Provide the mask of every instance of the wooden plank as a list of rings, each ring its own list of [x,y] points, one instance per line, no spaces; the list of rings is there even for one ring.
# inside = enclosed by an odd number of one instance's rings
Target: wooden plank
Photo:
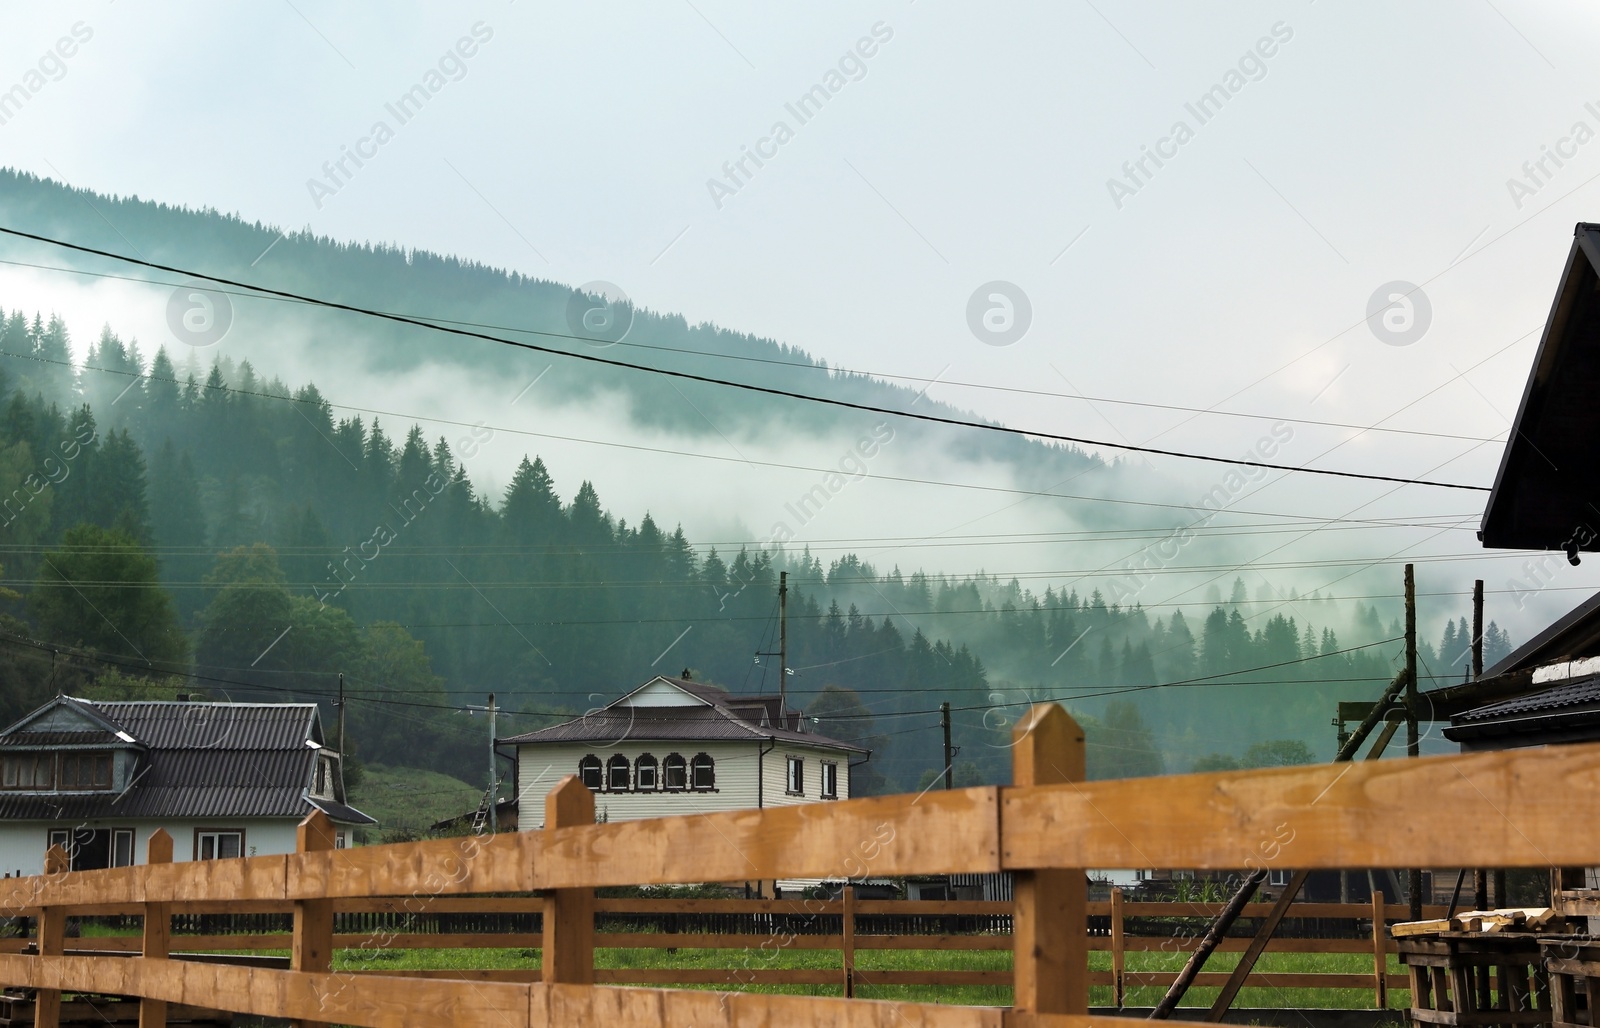
[[[1110,900],[1110,911],[1112,980],[1114,1005],[1120,1010],[1125,1004],[1125,986],[1124,981],[1125,965],[1124,912],[1123,893],[1120,888],[1112,888]]]
[[[170,952],[171,924],[170,905],[162,903],[148,903],[143,906],[142,915],[141,953],[143,957],[153,959],[166,959]],[[168,1004],[164,999],[144,998],[139,1003],[139,1028],[166,1028],[168,1021]],[[173,839],[165,829],[157,828],[147,840],[147,864],[171,864],[173,859]]]
[[[541,961],[543,983],[592,984],[594,967],[594,893],[592,888],[559,888],[548,891],[544,898],[543,924],[544,942]],[[544,837],[556,842],[571,832],[593,824],[595,812],[594,794],[574,775],[568,775],[546,796]]]
[[[998,1009],[831,998],[688,990],[555,985],[534,987],[532,1023],[555,1025],[605,1025],[609,1028],[731,1028],[736,1025],[826,1025],[832,1028],[1001,1028],[1004,1016]]]
[[[842,985],[844,998],[853,998],[855,990],[855,886],[847,886],[843,889],[841,920],[842,929],[841,940],[843,978]]]
[[[1575,807],[1600,799],[1600,743],[1461,755],[1062,785],[1016,786],[1003,790],[1002,862],[1006,868],[1178,867],[1221,870],[1246,866],[1259,841],[1286,826],[1295,832],[1290,849],[1295,865],[1311,868],[1423,866],[1538,866],[1586,864],[1600,848],[1600,822],[1570,816]]]
[[[1387,982],[1387,948],[1385,944],[1385,898],[1382,890],[1375,890],[1372,895],[1372,940],[1374,960],[1374,1001],[1376,1009],[1386,1009],[1388,1005]]]
[[[42,963],[63,953],[66,913],[63,908],[42,908],[38,920],[38,952]],[[34,1022],[37,1028],[59,1028],[61,1013],[61,993],[59,989],[41,989],[35,999]],[[70,867],[70,856],[60,845],[49,847],[44,860],[45,881],[67,877]]]
[[[845,879],[872,876],[990,872],[999,870],[998,789],[979,788],[931,792],[918,796],[894,796],[602,824],[561,833],[527,832],[540,841],[533,865],[534,889],[791,878]]]
[[[331,971],[334,945],[333,934],[333,902],[327,899],[298,899],[295,903],[291,950],[291,970],[298,972],[326,973]],[[330,852],[336,850],[336,830],[327,815],[321,810],[313,810],[296,828],[297,853]],[[327,1021],[301,1018],[290,1021],[290,1028],[330,1028]]]
[[[1022,870],[1015,874],[1013,928],[1014,1007],[1019,1010],[1047,1013],[1085,1014],[1088,1005],[1086,901],[1086,877],[1082,869],[1060,870]],[[1013,780],[1019,787],[1047,787],[1059,782],[1066,789],[1076,789],[1085,777],[1084,731],[1059,704],[1036,704],[1014,728],[1012,742]]]
[[[164,999],[170,1003],[189,1003],[256,1015],[330,1021],[367,1028],[406,1028],[420,1024],[443,1024],[489,1028],[523,1028],[530,1025],[531,991],[539,986],[337,974],[319,974],[136,957],[110,961],[92,957],[61,957],[45,962],[22,956],[4,955],[0,957],[0,978],[34,987]],[[533,1022],[543,1028],[547,1021]]]
[[[1268,916],[1261,923],[1233,969],[1205,1018],[1210,1022],[1221,1021],[1267,946],[1297,895],[1309,877],[1309,870],[1296,870]]]

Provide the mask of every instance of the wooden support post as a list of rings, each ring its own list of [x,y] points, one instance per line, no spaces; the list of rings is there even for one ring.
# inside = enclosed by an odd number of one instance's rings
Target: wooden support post
[[[62,908],[41,908],[38,919],[38,958],[61,957],[64,953],[65,913]],[[61,1012],[61,993],[57,990],[39,989],[36,994],[35,1025],[39,1028],[59,1028]],[[70,869],[70,856],[65,849],[58,845],[49,847],[44,860],[44,875],[51,876],[66,874]]]
[[[592,889],[572,888],[545,891],[543,904],[542,979],[547,985],[557,983],[591,985],[594,981],[594,894]],[[594,823],[595,807],[593,794],[576,775],[568,775],[546,797],[544,832]]]
[[[170,953],[171,917],[170,903],[145,903],[143,918],[142,956],[147,959],[167,959]],[[166,830],[158,828],[149,838],[147,844],[147,865],[170,864],[173,858],[173,839]],[[140,1000],[139,1028],[167,1028],[167,1001],[144,998]]]
[[[1292,874],[1289,882],[1241,956],[1208,1012],[1206,1020],[1219,1023],[1227,1012],[1293,902],[1311,873],[1306,870],[1297,870]]]
[[[331,971],[334,921],[332,900],[326,899],[296,900],[294,913],[291,961],[291,969],[298,972],[327,973]],[[330,851],[336,849],[336,832],[330,819],[321,810],[314,810],[296,827],[297,852],[304,853]],[[328,1022],[297,1019],[289,1021],[291,1028],[328,1028]]]
[[[1385,896],[1381,890],[1375,890],[1372,895],[1372,933],[1374,953],[1375,995],[1375,1009],[1384,1009],[1388,1008]]]
[[[842,892],[842,939],[843,977],[843,997],[854,998],[855,992],[855,905],[856,895],[854,886],[846,886]]]
[[[1111,890],[1110,905],[1111,953],[1114,1005],[1120,1010],[1125,1004],[1126,993],[1125,986],[1125,957],[1123,891],[1118,887]]]
[[[1085,868],[1018,871],[1014,880],[1014,1009],[1037,1014],[1088,1014],[1087,878]],[[1054,703],[1035,705],[1013,731],[1013,785],[1021,787],[1083,781],[1085,777],[1085,746],[1083,730],[1062,707]]]

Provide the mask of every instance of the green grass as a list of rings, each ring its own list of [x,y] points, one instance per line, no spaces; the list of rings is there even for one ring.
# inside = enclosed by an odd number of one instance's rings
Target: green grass
[[[802,995],[838,995],[837,986],[779,985],[741,985],[732,971],[746,969],[840,969],[839,951],[786,949],[772,951],[700,949],[602,949],[596,949],[596,967],[647,969],[730,969],[727,985],[691,986],[696,988]],[[859,997],[965,1005],[1010,1005],[1011,988],[999,986],[876,986],[869,984],[873,970],[1010,970],[1012,957],[1008,951],[931,950],[857,950]],[[336,956],[335,970],[484,969],[535,969],[539,967],[538,949],[341,950]],[[1295,1009],[1326,1008],[1367,1009],[1372,1003],[1371,989],[1284,989],[1253,987],[1240,991],[1235,1007]],[[1370,973],[1372,959],[1362,954],[1268,953],[1257,962],[1258,973]],[[1185,953],[1128,953],[1128,971],[1176,971],[1184,965]],[[1153,1006],[1163,995],[1161,987],[1130,988],[1126,1001],[1127,1006]],[[1219,991],[1214,988],[1193,988],[1186,995],[1183,1007],[1208,1007]],[[1209,960],[1206,971],[1227,971],[1237,964],[1238,953],[1218,953]],[[1109,985],[1091,987],[1091,1006],[1110,1006],[1113,1000]],[[1091,969],[1110,970],[1110,954],[1094,951],[1090,956]],[[1392,990],[1389,1008],[1402,1010],[1409,1006],[1409,993]],[[1389,970],[1396,974],[1401,968],[1392,956]]]

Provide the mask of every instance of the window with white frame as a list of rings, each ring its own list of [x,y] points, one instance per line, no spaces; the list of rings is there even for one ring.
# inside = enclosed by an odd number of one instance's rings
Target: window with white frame
[[[658,763],[655,757],[648,752],[639,756],[634,764],[635,788],[639,791],[654,791],[659,788],[658,777]]]
[[[690,784],[692,789],[698,791],[713,791],[715,787],[715,768],[713,758],[703,752],[698,754],[691,760],[690,771]]]
[[[836,762],[830,761],[823,761],[820,765],[821,778],[820,783],[820,793],[823,799],[838,799],[838,766]]]
[[[665,788],[669,791],[684,791],[688,785],[687,763],[682,755],[677,753],[671,753],[663,760],[663,773]]]
[[[197,860],[238,858],[243,855],[243,832],[234,830],[197,830],[196,835],[195,856]]]
[[[593,755],[587,755],[579,761],[579,777],[583,784],[592,791],[600,791],[602,784],[602,765],[600,759]]]
[[[629,791],[631,780],[631,766],[627,758],[621,755],[615,755],[610,758],[607,768],[607,790],[613,792],[624,792]]]
[[[804,762],[802,757],[789,755],[786,759],[786,792],[791,795],[804,795]]]
[[[132,829],[115,829],[112,834],[111,861],[111,867],[133,866],[134,862],[134,834]]]

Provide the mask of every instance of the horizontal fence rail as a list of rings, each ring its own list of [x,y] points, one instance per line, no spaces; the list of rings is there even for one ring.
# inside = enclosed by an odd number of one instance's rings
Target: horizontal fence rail
[[[324,1023],[383,1026],[432,1022],[474,1025],[614,1024],[1064,1025],[1084,1028],[1088,983],[1087,952],[1120,941],[1123,952],[1161,941],[1129,930],[1141,917],[1195,917],[1195,905],[1124,906],[1120,932],[1091,936],[1088,925],[1111,911],[1085,902],[1085,867],[1292,868],[1583,866],[1600,863],[1600,824],[1573,815],[1600,800],[1600,744],[1481,754],[1101,782],[1082,782],[1082,732],[1059,707],[1037,708],[1017,731],[1013,786],[592,825],[593,796],[571,777],[550,795],[545,831],[335,850],[325,819],[307,818],[297,854],[64,873],[59,849],[40,876],[0,880],[0,916],[37,918],[37,953],[0,952],[0,982],[39,990],[40,1025],[63,992],[86,992]],[[778,916],[779,907],[641,907],[646,901],[594,900],[595,887],[807,878],[836,879],[998,871],[1015,874],[1015,902],[946,910],[950,917],[1009,918],[1012,932],[874,934],[871,917],[922,914],[909,904],[856,901],[846,928],[843,905],[816,911],[842,925],[839,934],[792,935],[844,950],[843,989],[851,991],[850,951],[880,946],[1011,949],[1014,1009],[1004,1011],[928,1004],[616,987],[593,968],[593,947],[641,938],[682,948],[695,933],[594,931],[607,918],[648,914]],[[423,947],[425,938],[495,938],[543,950],[538,981],[501,980],[484,972],[378,974],[329,971],[332,949],[388,934]],[[422,915],[526,914],[528,932],[335,932],[357,915]],[[169,936],[148,930],[154,921],[225,912],[291,918],[290,934]],[[289,969],[168,957],[192,941],[250,952],[265,937],[291,952]],[[64,937],[67,917],[141,916],[147,931],[132,942]],[[1369,938],[1283,940],[1276,949],[1306,944],[1373,954],[1390,946]],[[1353,917],[1349,906],[1306,904],[1303,916]],[[1161,984],[1157,972],[1124,971],[1123,984]],[[98,954],[126,946],[127,958],[71,953],[92,946]],[[760,933],[731,933],[741,946]],[[994,984],[1001,972],[971,972]]]

